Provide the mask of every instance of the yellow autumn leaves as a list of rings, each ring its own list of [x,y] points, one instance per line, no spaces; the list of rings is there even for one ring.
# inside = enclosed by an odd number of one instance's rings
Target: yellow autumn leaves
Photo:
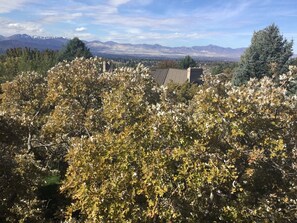
[[[164,87],[157,86],[149,74],[149,70],[141,65],[134,68],[120,68],[111,73],[101,73],[102,60],[97,58],[90,59],[77,59],[69,63],[65,62],[59,64],[48,72],[48,77],[42,77],[35,74],[27,74],[4,86],[1,105],[1,114],[20,122],[25,127],[24,146],[30,143],[31,154],[40,156],[36,162],[46,166],[50,172],[59,171],[63,180],[60,190],[72,199],[70,204],[61,209],[68,220],[77,220],[73,213],[79,210],[79,219],[84,222],[264,222],[287,222],[296,220],[296,190],[297,174],[296,166],[297,98],[286,93],[286,84],[294,72],[289,73],[277,84],[267,77],[260,80],[251,79],[246,85],[236,87],[220,76],[205,76],[203,85],[192,88],[187,98],[172,101],[174,94]],[[60,162],[67,162],[67,166],[61,167]]]

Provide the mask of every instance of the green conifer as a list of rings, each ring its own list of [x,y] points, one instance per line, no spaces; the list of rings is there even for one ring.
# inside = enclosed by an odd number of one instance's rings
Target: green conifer
[[[278,76],[288,71],[289,61],[290,58],[293,54],[293,41],[288,41],[281,35],[278,27],[274,23],[264,29],[254,33],[252,38],[251,45],[247,48],[245,52],[242,56],[239,66],[233,77],[233,83],[236,85],[240,85],[246,82],[251,78],[257,78],[259,79],[265,76],[274,77],[277,81]]]

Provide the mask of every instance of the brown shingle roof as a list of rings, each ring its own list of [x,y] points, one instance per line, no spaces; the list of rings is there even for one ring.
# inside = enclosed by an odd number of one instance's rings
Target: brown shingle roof
[[[153,71],[152,72],[151,74],[157,83],[161,85],[165,85],[171,81],[182,84],[186,82],[187,80],[187,70],[185,70],[169,68],[170,69],[157,69]]]
[[[169,69],[157,69],[153,71],[152,71],[151,75],[152,75],[156,82],[161,85],[164,85],[167,75]]]
[[[164,82],[165,85],[169,83],[171,81],[173,81],[175,83],[184,84],[187,80],[187,70],[177,69],[170,68],[168,71],[166,78]]]
[[[201,78],[201,76],[203,72],[202,68],[189,68],[188,70],[182,69],[178,69],[170,68],[168,69],[157,69],[152,71],[151,74],[157,83],[161,85],[165,85],[172,81],[179,84],[183,84],[188,81],[191,82],[198,83],[198,84],[202,83]]]

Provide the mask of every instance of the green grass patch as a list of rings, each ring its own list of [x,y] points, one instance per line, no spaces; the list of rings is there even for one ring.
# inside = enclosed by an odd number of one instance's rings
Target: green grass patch
[[[46,186],[56,184],[60,184],[60,176],[58,175],[53,175],[49,176],[44,179],[44,183],[43,186]]]

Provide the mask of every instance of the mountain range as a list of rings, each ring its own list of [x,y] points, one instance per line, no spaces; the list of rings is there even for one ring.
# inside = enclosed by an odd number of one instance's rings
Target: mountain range
[[[232,60],[238,60],[246,48],[227,48],[214,45],[186,47],[170,47],[157,44],[152,45],[148,44],[139,44],[119,43],[111,41],[106,42],[96,41],[84,41],[86,45],[94,55],[101,56],[114,56],[121,57],[119,56],[135,57],[166,58],[180,58],[189,55],[195,58],[215,59]],[[50,37],[30,36],[26,34],[18,34],[7,37],[0,36],[0,53],[4,53],[7,48],[24,47],[36,48],[42,50],[48,49],[57,50],[61,49],[70,40],[62,37]]]

